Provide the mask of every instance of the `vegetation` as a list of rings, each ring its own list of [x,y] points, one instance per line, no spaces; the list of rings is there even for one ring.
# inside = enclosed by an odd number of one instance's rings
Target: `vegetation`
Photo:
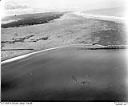
[[[12,20],[10,19],[17,20],[9,23],[6,23],[1,25],[2,28],[15,27],[23,26],[30,25],[38,24],[47,23],[52,20],[55,19],[59,18],[64,14],[62,13],[54,13],[48,12],[50,13],[42,13],[32,14],[20,15],[16,16],[15,14],[15,16],[11,16],[3,20],[3,21]]]

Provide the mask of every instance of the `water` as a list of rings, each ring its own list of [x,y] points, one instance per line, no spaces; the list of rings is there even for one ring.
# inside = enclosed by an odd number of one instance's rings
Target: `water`
[[[65,47],[67,48],[62,48],[45,52],[34,54],[26,58],[12,62],[8,63],[2,65],[2,73],[1,71],[2,77],[2,100],[5,101],[61,101],[126,101],[127,97],[126,92],[127,87],[126,84],[127,77],[126,62],[125,55],[126,51],[125,49],[111,50],[87,50],[83,48],[79,47]]]

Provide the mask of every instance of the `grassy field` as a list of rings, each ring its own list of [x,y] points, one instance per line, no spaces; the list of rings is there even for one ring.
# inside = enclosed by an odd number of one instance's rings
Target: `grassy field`
[[[21,27],[19,27],[14,26],[13,22],[6,24],[5,24],[4,29],[2,25],[1,35],[2,57],[2,61],[19,55],[28,53],[49,48],[54,47],[65,45],[76,44],[90,44],[111,45],[119,45],[126,44],[126,42],[125,27],[123,23],[119,23],[95,19],[89,19],[78,16],[71,13],[64,13],[63,17],[62,14],[58,13],[47,15],[47,13],[46,13],[42,15],[39,14],[40,18],[39,16],[38,19],[36,15],[23,15],[23,21],[21,18],[21,16],[17,16],[16,15],[17,19],[21,19],[21,21],[18,21],[15,23],[20,22],[26,22],[22,24],[22,28],[20,24],[17,25]],[[42,22],[45,22],[47,18],[47,16],[52,16],[52,17],[48,19],[48,22],[42,24]],[[33,22],[33,18],[34,20],[34,25],[29,25],[28,26],[29,21],[32,24]],[[7,17],[6,19],[2,21],[6,21],[9,20]],[[13,17],[11,17],[11,19],[16,19]],[[60,14],[56,16],[55,14]],[[41,18],[43,16],[46,18]],[[9,28],[5,28],[5,27],[7,27]],[[50,22],[49,19],[51,20]],[[27,21],[24,20],[29,20]],[[40,22],[41,19],[41,24]]]

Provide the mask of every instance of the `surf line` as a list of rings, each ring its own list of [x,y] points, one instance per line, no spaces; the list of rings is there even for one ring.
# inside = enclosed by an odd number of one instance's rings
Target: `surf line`
[[[125,17],[109,16],[105,15],[101,15],[97,14],[98,15],[91,14],[80,12],[74,12],[73,14],[87,18],[88,18],[92,19],[90,18],[95,19],[103,20],[110,21],[117,22],[121,23],[125,21]]]
[[[43,52],[46,52],[52,50],[56,50],[56,49],[68,47],[73,46],[91,46],[93,44],[70,44],[72,45],[68,45],[56,47],[47,49],[34,52],[26,54],[19,56],[9,59],[2,61],[1,64],[3,64],[11,62],[25,58],[31,56],[31,55]]]
[[[31,56],[31,55],[43,52],[45,52],[58,49],[69,47],[74,47],[72,46],[77,47],[83,47],[87,49],[87,48],[91,48],[89,46],[96,48],[93,46],[97,46],[95,47],[99,49],[104,48],[102,49],[107,48],[113,48],[114,46],[114,48],[119,46],[120,48],[120,46],[124,48],[124,47],[127,48],[128,46],[126,45],[119,45],[121,46],[117,45],[113,45],[105,46],[98,44],[95,45],[91,44],[71,44],[69,45],[65,45],[52,48],[47,49],[34,52],[26,54],[19,56],[9,59],[2,61],[1,64],[3,64],[11,62],[25,58]],[[86,46],[87,46],[87,47],[86,48]],[[92,49],[93,49],[93,48],[92,47]]]

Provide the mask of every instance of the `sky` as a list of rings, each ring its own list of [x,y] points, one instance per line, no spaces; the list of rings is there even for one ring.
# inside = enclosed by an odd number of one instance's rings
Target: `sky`
[[[16,14],[22,14],[32,12],[39,12],[56,11],[84,11],[93,9],[110,8],[119,7],[123,7],[124,5],[124,1],[126,0],[3,0],[4,7],[4,11],[3,16],[11,15]]]

